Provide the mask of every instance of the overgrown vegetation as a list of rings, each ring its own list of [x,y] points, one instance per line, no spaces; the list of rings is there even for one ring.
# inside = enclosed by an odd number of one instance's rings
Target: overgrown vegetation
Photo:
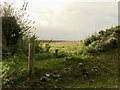
[[[39,45],[37,41],[36,43],[35,64],[35,68],[34,78],[32,82],[29,82],[28,78],[27,61],[27,54],[15,54],[3,62],[2,72],[4,73],[2,74],[3,80],[3,87],[12,88],[10,87],[25,88],[52,88],[117,88],[118,80],[118,66],[117,68],[119,54],[118,53],[118,40],[117,36],[112,35],[120,31],[116,29],[118,27],[113,27],[115,28],[111,28],[106,31],[104,31],[104,36],[100,34],[95,36],[100,38],[98,39],[93,39],[92,40],[93,36],[85,40],[84,45],[81,45],[82,48],[73,52],[66,52],[62,50],[59,51],[57,46],[56,50],[55,47],[51,46],[53,44],[50,44],[51,42],[47,43],[47,45],[49,44],[49,49],[48,51],[46,48],[46,42],[45,44],[40,41],[39,40]],[[115,42],[111,41],[109,42],[108,47],[102,46],[102,51],[97,48],[96,47],[101,45],[100,40],[102,44],[106,44],[106,42],[110,39],[107,37],[115,38]],[[87,44],[89,39],[92,39],[91,43]],[[110,30],[110,33],[106,35],[105,33],[108,33]],[[92,48],[95,52],[91,52]],[[95,44],[93,43],[98,42]]]
[[[101,52],[107,51],[112,48],[113,49],[118,48],[119,47],[119,43],[120,31],[120,27],[118,26],[114,27],[109,28],[111,29],[107,29],[104,31],[102,30],[98,32],[98,34],[93,35],[85,40],[84,43],[85,46],[88,46],[85,48],[88,48],[88,52],[95,53],[100,51]]]
[[[2,8],[4,9],[2,13],[3,19],[3,62],[1,62],[3,67],[2,68],[3,88],[117,88],[118,82],[118,61],[120,49],[119,47],[120,43],[120,30],[119,26],[112,27],[108,29],[99,31],[98,33],[91,36],[83,41],[71,42],[70,41],[64,42],[56,42],[52,40],[46,41],[40,41],[35,35],[31,35],[29,31],[31,30],[32,26],[28,25],[30,24],[25,22],[22,17],[18,17],[22,15],[15,16],[18,14],[13,14],[14,9],[12,8],[12,4],[8,5],[10,4],[5,3],[5,7]],[[28,46],[29,42],[30,42],[34,43],[35,47],[35,57],[34,78],[31,82],[28,78]],[[25,11],[28,3],[24,3],[23,7],[19,10]],[[23,21],[23,23],[21,22],[19,21]]]
[[[24,49],[26,48],[20,46],[28,44],[29,40],[33,35],[30,34],[32,29],[33,31],[34,29],[33,25],[35,22],[33,21],[28,19],[28,15],[26,14],[26,10],[28,2],[25,2],[24,0],[23,6],[17,9],[18,8],[14,8],[14,3],[11,1],[5,1],[4,4],[1,4],[0,9],[0,16],[2,19],[2,47],[3,45],[2,49],[3,53],[9,53],[13,55],[14,54],[18,51],[16,50]]]

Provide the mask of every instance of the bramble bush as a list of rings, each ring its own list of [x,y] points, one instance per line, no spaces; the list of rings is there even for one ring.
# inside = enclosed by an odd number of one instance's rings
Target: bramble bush
[[[103,30],[99,31],[97,35],[96,34],[91,36],[91,37],[88,38],[84,40],[85,49],[87,46],[87,49],[83,51],[87,52],[86,51],[91,53],[95,53],[99,51],[101,51],[102,52],[112,48],[118,48],[118,39],[119,41],[118,36],[120,36],[120,35],[117,34],[120,34],[116,32],[119,31],[120,31],[119,27],[118,29],[119,26],[115,26],[117,27],[111,27],[110,29],[106,29],[104,32]]]

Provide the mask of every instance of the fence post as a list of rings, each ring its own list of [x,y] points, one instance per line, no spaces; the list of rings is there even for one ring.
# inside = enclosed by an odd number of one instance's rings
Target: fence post
[[[28,56],[28,68],[29,80],[32,80],[34,75],[34,52],[35,54],[34,50],[35,51],[34,47],[34,43],[29,43],[29,47]]]

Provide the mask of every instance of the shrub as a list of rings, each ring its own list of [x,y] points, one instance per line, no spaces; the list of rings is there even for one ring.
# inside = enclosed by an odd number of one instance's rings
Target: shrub
[[[52,40],[48,40],[50,41],[46,41],[48,42],[46,43],[44,48],[45,50],[45,52],[49,52],[51,47],[50,42],[51,44]]]
[[[7,87],[7,88],[11,87],[15,87],[20,85],[21,86],[20,84],[24,83],[22,82],[28,79],[26,79],[27,77],[27,69],[24,68],[19,65],[14,64],[16,63],[10,62],[6,64],[5,62],[4,65],[2,67],[2,79],[3,87]],[[16,68],[18,69],[15,69]]]
[[[92,36],[86,39],[85,38],[84,45],[87,46],[93,42],[100,39],[99,38],[97,35],[92,35]]]
[[[84,40],[84,45],[87,46],[90,44],[91,44],[91,42],[90,38],[88,38]]]
[[[84,46],[80,49],[79,54],[87,54],[89,49],[89,47],[88,46]]]
[[[47,59],[54,58],[54,57],[53,53],[49,52],[50,53],[46,52],[42,52],[44,53],[39,53],[35,54],[35,60],[43,60]]]
[[[60,51],[59,53],[58,51],[58,58],[62,58],[68,56],[68,53],[64,51]]]
[[[46,44],[45,45],[45,51],[48,52],[49,52],[51,47],[49,43],[48,43]]]
[[[117,48],[118,46],[119,41],[118,43],[119,39],[118,36],[120,36],[120,34],[117,32],[120,31],[120,29],[117,27],[111,27],[110,29],[106,29],[106,31],[100,30],[102,31],[98,32],[98,35],[94,34],[96,35],[93,35],[90,37],[86,39],[85,38],[84,45],[88,47],[88,49],[84,51],[87,51],[91,53],[96,53],[94,52],[102,51],[102,52],[112,48]]]

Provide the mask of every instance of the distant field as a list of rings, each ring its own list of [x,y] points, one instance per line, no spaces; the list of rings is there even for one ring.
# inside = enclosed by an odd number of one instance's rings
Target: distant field
[[[51,43],[50,41],[51,49],[49,50],[54,51],[56,49],[63,51],[71,52],[74,51],[80,50],[80,49],[83,45],[83,41],[52,41]],[[49,42],[47,41],[43,41],[44,45]]]

